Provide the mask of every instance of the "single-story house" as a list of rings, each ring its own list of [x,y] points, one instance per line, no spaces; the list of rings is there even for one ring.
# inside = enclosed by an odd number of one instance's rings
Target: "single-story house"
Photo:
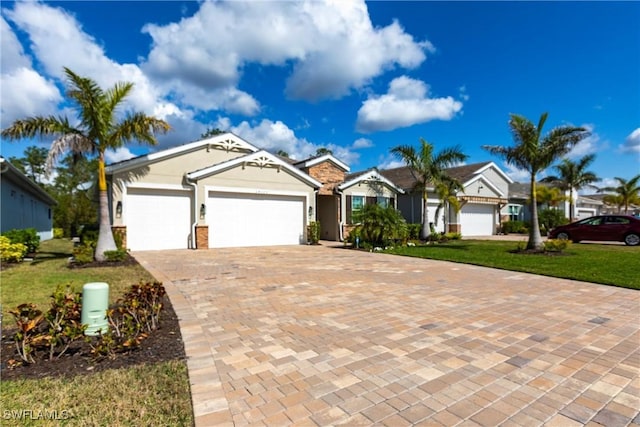
[[[436,218],[436,212],[440,201],[433,186],[428,188],[427,196],[429,221],[433,222],[437,232],[456,232],[468,236],[492,235],[497,232],[500,222],[500,212],[508,203],[509,185],[512,181],[494,162],[483,162],[446,169],[446,173],[460,182],[463,189],[456,194],[462,209],[457,213],[454,208],[443,209],[441,218]],[[422,193],[414,191],[416,180],[408,166],[379,171],[383,176],[403,190],[404,194],[399,194],[397,205],[407,222],[412,223],[420,223],[422,218]]]
[[[57,203],[45,190],[10,163],[4,158],[0,156],[0,178],[1,198],[0,233],[13,229],[20,229],[35,228],[41,240],[47,240],[53,238],[53,220],[52,209]]]
[[[121,234],[125,247],[134,250],[278,245],[304,243],[307,239],[307,225],[315,219],[316,193],[321,187],[321,183],[279,157],[256,147],[236,135],[227,133],[110,165],[106,169],[110,188],[110,207],[114,232]]]
[[[110,165],[106,169],[110,189],[109,200],[114,232],[120,234],[127,249],[137,250],[301,244],[307,242],[307,226],[314,221],[320,221],[320,239],[343,241],[355,224],[358,212],[365,204],[379,204],[398,208],[408,222],[420,222],[421,195],[413,193],[413,178],[408,168],[385,170],[370,169],[351,174],[349,166],[329,153],[298,161],[276,155],[260,149],[234,134],[227,133]],[[463,206],[460,212],[451,211],[446,213],[447,230],[461,232],[466,235],[487,235],[496,233],[500,210],[506,203],[510,180],[492,161],[448,169],[448,173],[462,183],[464,190],[457,194]],[[432,219],[439,201],[431,188],[429,195],[429,212]],[[444,221],[438,227],[444,231]]]

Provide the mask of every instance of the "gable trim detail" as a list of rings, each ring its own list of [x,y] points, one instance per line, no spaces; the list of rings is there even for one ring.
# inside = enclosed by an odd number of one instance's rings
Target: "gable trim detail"
[[[125,171],[137,167],[146,165],[159,160],[177,156],[206,146],[207,151],[213,148],[221,149],[226,151],[249,152],[257,152],[259,149],[243,139],[232,133],[226,133],[209,138],[160,151],[144,155],[128,160],[110,165],[106,167],[107,174]]]
[[[256,152],[205,168],[197,171],[193,171],[186,174],[187,180],[196,180],[213,175],[240,165],[243,167],[252,166],[262,168],[271,168],[284,169],[299,179],[315,188],[320,188],[323,184],[308,175],[298,169],[283,161],[274,155],[264,150],[261,150]]]

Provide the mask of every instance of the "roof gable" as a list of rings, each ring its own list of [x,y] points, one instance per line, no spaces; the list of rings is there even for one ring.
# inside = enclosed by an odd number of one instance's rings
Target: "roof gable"
[[[302,181],[315,188],[320,188],[322,184],[308,175],[283,160],[277,156],[264,150],[255,152],[239,157],[211,166],[195,171],[187,173],[186,176],[189,180],[196,180],[216,174],[240,165],[246,166],[248,165],[252,166],[282,169],[287,171]]]
[[[299,168],[308,168],[316,165],[326,161],[333,163],[337,166],[342,169],[346,172],[350,172],[350,167],[335,157],[331,154],[326,154],[319,156],[306,159],[293,164]]]
[[[362,172],[352,174],[345,177],[345,182],[337,187],[338,189],[343,190],[352,186],[359,183],[367,182],[371,181],[380,182],[386,185],[398,193],[404,193],[404,190],[382,175],[381,175],[377,169],[373,168]]]
[[[189,143],[157,152],[151,153],[120,162],[112,164],[106,167],[106,171],[108,174],[127,170],[159,161],[167,158],[174,157],[206,147],[208,149],[219,149],[227,151],[244,152],[257,152],[259,149],[245,140],[232,133],[224,133],[213,137]]]

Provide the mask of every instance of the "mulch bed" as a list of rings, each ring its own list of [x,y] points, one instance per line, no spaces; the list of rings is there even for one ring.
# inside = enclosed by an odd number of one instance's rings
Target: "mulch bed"
[[[168,298],[165,295],[164,308],[160,315],[159,328],[143,340],[138,348],[128,353],[118,354],[114,359],[104,358],[98,360],[83,354],[89,354],[90,349],[89,344],[80,339],[75,347],[59,359],[51,360],[39,360],[34,364],[9,368],[9,360],[14,359],[20,360],[15,348],[13,337],[15,329],[9,328],[2,331],[0,362],[0,376],[2,380],[21,379],[30,379],[48,377],[71,377],[111,369],[125,368],[133,365],[152,364],[173,360],[185,359],[184,347],[179,327],[178,319]]]

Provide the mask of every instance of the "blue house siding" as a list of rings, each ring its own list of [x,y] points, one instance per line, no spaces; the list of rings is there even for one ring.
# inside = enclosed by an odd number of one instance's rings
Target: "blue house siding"
[[[13,229],[35,228],[42,241],[53,238],[53,222],[52,207],[56,203],[45,191],[5,160],[0,158],[1,163],[0,184],[0,233]]]

